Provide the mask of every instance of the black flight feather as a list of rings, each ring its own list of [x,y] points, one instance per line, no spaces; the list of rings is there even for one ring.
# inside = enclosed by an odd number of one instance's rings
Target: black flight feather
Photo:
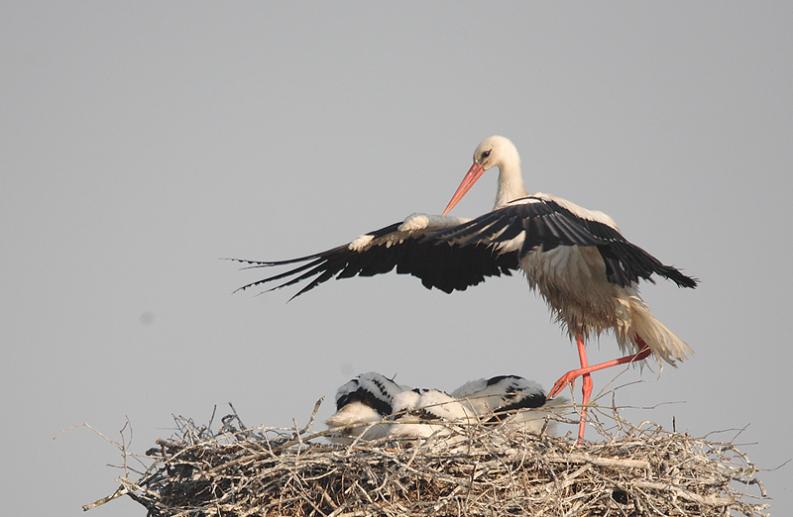
[[[271,261],[231,259],[256,268],[305,263],[287,271],[247,284],[237,290],[243,290],[276,280],[289,279],[273,289],[284,288],[308,279],[307,284],[291,298],[301,295],[334,277],[338,279],[356,276],[373,276],[396,270],[396,274],[407,274],[417,277],[425,287],[438,289],[447,293],[465,290],[484,281],[486,277],[508,275],[519,268],[521,258],[532,251],[547,252],[559,246],[592,246],[598,250],[605,264],[607,280],[621,286],[630,286],[641,280],[652,281],[653,273],[669,279],[683,287],[696,287],[697,281],[671,266],[665,265],[641,248],[627,241],[618,230],[604,223],[579,217],[568,209],[552,200],[529,196],[527,202],[507,205],[468,222],[451,227],[413,231],[400,231],[401,222],[367,233],[373,240],[360,251],[351,249],[346,245],[294,259]],[[523,243],[519,250],[500,250],[500,245],[522,235]]]

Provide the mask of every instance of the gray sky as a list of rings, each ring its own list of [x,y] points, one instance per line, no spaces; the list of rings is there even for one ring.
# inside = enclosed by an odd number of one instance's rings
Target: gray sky
[[[1,382],[4,507],[8,515],[81,515],[79,505],[113,491],[117,452],[86,431],[60,431],[83,421],[114,435],[129,415],[139,452],[170,431],[172,412],[207,420],[214,405],[232,401],[248,424],[288,424],[292,416],[304,418],[317,396],[331,394],[355,372],[374,370],[397,374],[400,382],[451,388],[470,378],[515,372],[549,385],[578,362],[575,351],[522,280],[506,277],[453,296],[423,289],[417,280],[396,275],[331,283],[287,305],[288,293],[231,295],[231,290],[257,275],[241,272],[218,257],[286,258],[330,247],[419,211],[440,212],[470,163],[471,152],[482,137],[498,132],[513,139],[522,153],[527,189],[553,193],[611,214],[631,240],[703,281],[695,292],[664,283],[642,289],[657,316],[691,344],[697,355],[678,369],[627,371],[619,381],[644,380],[620,392],[621,404],[686,403],[626,412],[633,420],[652,419],[697,434],[752,424],[740,439],[754,460],[769,469],[792,457],[788,334],[791,236],[789,219],[793,151],[793,6],[790,2],[433,3],[285,5],[271,3],[129,2],[0,2],[0,160]],[[793,513],[791,467],[764,475],[779,516]],[[454,212],[474,217],[492,207],[496,177],[492,173],[478,184]],[[619,352],[611,335],[592,345],[590,361],[612,359]],[[124,499],[95,513],[116,516],[143,516],[143,509]],[[617,372],[595,374],[596,392]]]

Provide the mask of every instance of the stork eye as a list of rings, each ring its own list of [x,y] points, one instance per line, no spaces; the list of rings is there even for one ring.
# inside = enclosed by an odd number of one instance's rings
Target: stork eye
[[[488,158],[490,155],[492,151],[493,150],[487,150],[482,153],[482,159]]]

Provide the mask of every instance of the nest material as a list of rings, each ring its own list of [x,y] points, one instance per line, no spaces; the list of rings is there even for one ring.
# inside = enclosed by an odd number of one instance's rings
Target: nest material
[[[328,432],[310,433],[310,423],[303,429],[246,428],[235,414],[225,417],[216,431],[176,416],[177,433],[147,452],[148,468],[136,473],[128,467],[126,448],[121,486],[114,494],[84,507],[88,510],[125,494],[147,508],[149,516],[366,516],[541,516],[727,516],[731,515],[766,516],[765,491],[756,477],[758,470],[733,443],[713,441],[664,430],[656,424],[630,425],[615,411],[599,414],[610,418],[608,426],[598,426],[604,440],[577,447],[572,439],[542,433],[538,436],[495,424],[450,425],[445,437],[423,441],[356,441],[348,445],[327,444]],[[746,494],[749,485],[756,485],[756,496]]]

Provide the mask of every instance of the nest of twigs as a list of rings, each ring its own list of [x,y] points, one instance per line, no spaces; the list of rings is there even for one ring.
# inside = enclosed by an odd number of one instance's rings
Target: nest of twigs
[[[176,416],[177,433],[146,452],[145,468],[134,470],[123,442],[124,468],[117,492],[83,508],[90,509],[126,494],[146,508],[149,516],[387,516],[558,516],[727,516],[731,515],[766,516],[765,491],[756,477],[758,470],[734,444],[667,431],[655,424],[629,425],[614,409],[594,415],[602,438],[578,447],[570,436],[535,435],[494,424],[450,425],[447,437],[425,441],[356,441],[341,446],[327,442],[328,432],[310,432],[311,422],[302,429],[247,428],[235,413],[223,418],[218,425],[197,425],[191,420]]]

